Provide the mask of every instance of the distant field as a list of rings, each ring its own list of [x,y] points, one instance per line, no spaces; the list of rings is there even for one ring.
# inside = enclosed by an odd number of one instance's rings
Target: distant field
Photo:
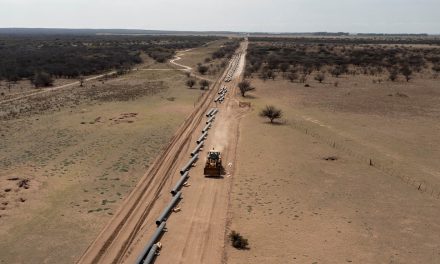
[[[231,40],[226,39],[222,39],[214,42],[207,46],[185,52],[186,55],[178,62],[187,65],[194,69],[194,72],[198,72],[198,65],[201,64],[207,66],[209,70],[206,74],[208,78],[214,79],[222,74],[222,70],[226,65],[229,59],[226,57],[214,59],[212,55],[226,45],[230,44]]]

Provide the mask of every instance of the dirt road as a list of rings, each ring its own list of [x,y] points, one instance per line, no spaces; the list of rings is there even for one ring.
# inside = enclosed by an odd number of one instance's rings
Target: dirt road
[[[67,84],[49,88],[42,89],[25,95],[9,99],[1,101],[0,100],[0,104],[6,103],[14,101],[33,96],[58,90],[78,85],[80,85],[80,84],[79,80],[75,82],[69,83]],[[105,74],[103,74],[84,79],[84,82],[86,82],[98,79],[103,77],[107,75],[111,75],[115,73],[116,73],[116,71],[112,71]]]
[[[189,182],[191,186],[183,190],[183,198],[178,205],[183,211],[171,215],[167,222],[168,231],[161,240],[163,247],[160,257],[157,258],[156,263],[222,263],[228,201],[230,186],[230,175],[226,175],[224,179],[208,179],[203,177],[202,170],[206,149],[213,147],[222,150],[224,163],[229,174],[233,173],[235,154],[235,147],[238,135],[238,112],[233,109],[239,105],[235,102],[235,88],[240,75],[236,74],[234,80],[227,85],[229,90],[226,101],[218,106],[220,111],[205,143],[205,150],[200,153],[200,159],[195,168],[191,169]],[[186,120],[171,140],[168,146],[153,164],[124,202],[119,211],[91,245],[79,261],[79,263],[133,263],[156,228],[155,221],[163,209],[171,199],[170,191],[179,178],[179,169],[188,161],[190,152],[195,146],[195,141],[200,135],[201,128],[205,125],[204,113],[210,108],[214,106],[213,99],[223,80],[223,75],[202,99],[194,111]],[[244,55],[237,70],[240,74],[244,66]],[[243,52],[247,47],[247,43],[243,43],[241,48]]]

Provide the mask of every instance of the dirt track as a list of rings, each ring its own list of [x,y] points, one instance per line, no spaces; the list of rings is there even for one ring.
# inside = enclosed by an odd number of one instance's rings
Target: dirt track
[[[214,106],[213,99],[222,82],[223,76],[215,83],[213,87],[202,99],[171,140],[169,145],[156,160],[131,193],[126,199],[118,212],[80,259],[78,263],[133,263],[155,229],[155,219],[170,200],[171,196],[170,191],[179,177],[179,169],[188,161],[190,151],[195,145],[195,141],[200,135],[201,128],[205,125],[204,115],[208,108]],[[230,180],[230,174],[221,179],[207,179],[203,177],[202,168],[206,151],[202,151],[197,166],[190,171],[190,187],[183,190],[183,197],[178,206],[182,208],[181,212],[171,215],[167,223],[168,231],[161,240],[163,247],[160,257],[157,258],[156,263],[218,263],[222,262]],[[238,112],[232,110],[239,105],[235,101],[235,88],[244,65],[243,55],[233,82],[226,84],[229,90],[226,102],[218,106],[220,111],[205,143],[205,149],[213,147],[222,150],[224,163],[229,174],[234,170],[235,147],[238,135]],[[246,49],[248,43],[244,43],[241,49]]]

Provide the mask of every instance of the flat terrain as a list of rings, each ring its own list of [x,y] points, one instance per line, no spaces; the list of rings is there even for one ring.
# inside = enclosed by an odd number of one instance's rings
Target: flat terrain
[[[253,111],[242,120],[237,155],[237,173],[233,180],[230,211],[231,221],[230,230],[236,230],[249,239],[250,249],[239,251],[228,246],[226,253],[228,263],[424,263],[437,263],[440,258],[439,189],[440,127],[440,92],[437,88],[438,81],[429,76],[419,77],[407,83],[402,81],[396,82],[372,83],[372,77],[360,76],[338,78],[339,86],[334,86],[335,78],[330,78],[323,84],[313,81],[308,82],[311,87],[281,79],[266,81],[252,79],[252,85],[256,87],[247,100],[252,103]],[[285,116],[278,124],[272,125],[257,115],[260,110],[269,103],[281,107]]]
[[[77,261],[81,255],[106,224],[154,160],[168,143],[204,93],[198,89],[188,89],[185,85],[186,75],[167,64],[157,63],[146,57],[146,62],[130,73],[117,77],[103,78],[86,82],[83,88],[79,84],[0,104],[2,119],[0,129],[0,237],[0,263],[25,263],[31,261],[37,263],[59,263],[60,259],[67,263]],[[24,84],[22,89],[15,89],[17,94],[8,94],[8,99],[20,97],[34,91]]]
[[[230,92],[225,103],[217,106],[220,111],[205,143],[205,148],[214,147],[222,151],[225,164],[230,164],[227,177],[216,179],[204,178],[202,169],[205,159],[206,149],[200,152],[200,158],[195,167],[190,170],[189,188],[183,188],[183,199],[178,206],[181,211],[171,215],[167,220],[167,231],[161,239],[163,247],[156,263],[184,262],[189,263],[221,263],[223,258],[223,249],[225,242],[225,231],[230,181],[234,163],[238,120],[236,108],[238,104],[234,99],[235,95],[233,91],[244,65],[243,56],[234,81],[229,84]],[[215,106],[213,100],[217,95],[217,90],[223,82],[219,79],[210,91],[200,100],[195,109],[176,133],[165,150],[156,160],[151,167],[139,181],[136,187],[124,202],[122,206],[81,258],[79,263],[134,263],[156,229],[155,221],[171,199],[170,191],[180,177],[179,171],[189,160],[189,153],[196,146],[195,142],[200,136],[206,120],[205,113],[211,107]],[[246,50],[247,42],[242,44],[242,50]]]
[[[193,69],[197,73],[197,67],[199,63],[207,65],[209,67],[209,71],[207,72],[206,77],[214,80],[219,77],[223,73],[221,65],[227,63],[229,59],[223,58],[224,59],[210,60],[209,62],[205,62],[206,58],[212,59],[209,55],[216,51],[229,40],[222,39],[222,40],[213,41],[210,44],[200,48],[195,49],[191,49],[184,53],[186,54],[183,58],[177,62],[187,66]]]

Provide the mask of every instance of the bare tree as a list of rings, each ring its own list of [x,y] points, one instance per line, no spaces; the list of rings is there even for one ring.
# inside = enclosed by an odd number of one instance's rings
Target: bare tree
[[[271,123],[273,123],[275,119],[278,119],[282,117],[282,110],[278,109],[274,106],[270,105],[271,106],[266,106],[260,113],[260,115],[261,117],[265,117],[269,118]]]
[[[256,89],[253,87],[251,87],[251,85],[249,81],[248,80],[244,80],[238,84],[238,86],[240,90],[242,96],[245,97],[245,93],[247,92]]]
[[[81,87],[85,86],[84,85],[84,82],[85,80],[83,76],[80,76],[79,80],[80,86]]]

